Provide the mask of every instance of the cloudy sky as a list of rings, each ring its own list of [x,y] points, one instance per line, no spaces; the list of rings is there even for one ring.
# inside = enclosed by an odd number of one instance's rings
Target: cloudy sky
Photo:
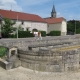
[[[12,9],[14,11],[26,12],[27,13],[38,14],[40,16],[44,18],[46,17],[50,17],[53,4],[54,3],[56,9],[57,15],[57,17],[63,17],[67,19],[67,20],[76,19],[80,20],[80,0],[0,0],[0,9],[4,9],[11,10]]]

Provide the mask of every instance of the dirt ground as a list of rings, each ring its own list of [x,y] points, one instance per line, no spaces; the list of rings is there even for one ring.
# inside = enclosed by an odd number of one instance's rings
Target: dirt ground
[[[26,68],[20,67],[14,69],[8,70],[6,70],[0,67],[0,80],[80,80],[80,71],[76,72],[40,72],[31,70]]]

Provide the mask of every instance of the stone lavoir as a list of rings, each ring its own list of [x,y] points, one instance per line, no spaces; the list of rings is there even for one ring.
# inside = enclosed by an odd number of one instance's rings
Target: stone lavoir
[[[8,42],[3,43],[5,42],[0,43],[0,45],[4,45],[6,47],[8,51],[7,50],[7,55],[5,60],[1,59],[0,61],[0,65],[4,68],[8,70],[14,68],[21,66],[27,68],[32,69],[34,72],[34,70],[46,72],[56,72],[71,71],[78,71],[80,66],[80,44],[79,46],[80,42],[80,35],[73,35],[75,36],[56,37],[53,39],[41,40],[35,41],[31,43],[30,41],[30,43],[27,41],[17,41],[16,43],[14,42],[10,42],[6,43]]]

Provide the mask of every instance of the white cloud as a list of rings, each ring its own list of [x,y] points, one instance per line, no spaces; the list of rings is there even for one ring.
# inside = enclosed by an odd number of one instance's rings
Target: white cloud
[[[59,12],[57,12],[57,17],[63,17],[61,13]]]
[[[58,17],[60,15],[62,14],[59,12],[57,12]]]
[[[22,8],[19,6],[18,5],[16,1],[14,0],[0,0],[0,9],[4,9],[11,10],[11,9],[15,11],[22,11]]]

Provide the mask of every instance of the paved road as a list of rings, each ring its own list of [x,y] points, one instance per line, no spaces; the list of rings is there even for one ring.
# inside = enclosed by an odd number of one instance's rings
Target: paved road
[[[23,41],[35,41],[35,40],[34,36],[33,38],[17,38],[19,39],[15,38],[4,38],[0,39],[0,42],[10,42]],[[54,40],[59,39],[64,38],[62,39],[74,37],[76,35],[68,35],[66,36],[58,36],[50,37],[52,36],[43,37],[42,40],[47,40],[56,39]],[[80,35],[79,34],[79,36],[80,36]]]
[[[15,38],[2,38],[1,40],[0,38],[0,42],[9,42],[22,41],[32,41],[33,40],[34,42],[35,38],[17,38],[19,39]],[[52,37],[50,36],[46,36],[48,37],[43,37],[42,40],[48,40],[60,38],[68,38],[69,36],[56,36]],[[71,37],[72,36],[70,36],[70,37]]]

